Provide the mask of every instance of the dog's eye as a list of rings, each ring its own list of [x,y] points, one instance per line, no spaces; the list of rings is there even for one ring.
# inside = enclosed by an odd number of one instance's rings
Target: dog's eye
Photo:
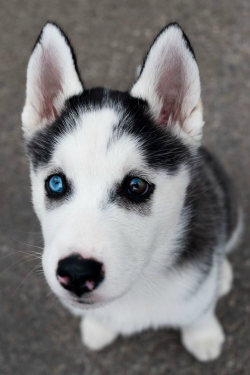
[[[148,182],[141,178],[137,177],[128,177],[125,182],[125,187],[124,185],[125,190],[124,192],[127,197],[131,200],[135,202],[141,202],[145,200],[149,197],[153,190],[153,188]]]
[[[129,183],[128,189],[128,193],[134,195],[143,195],[147,193],[149,187],[148,183],[144,180],[136,177],[137,178],[132,178]]]
[[[45,185],[47,192],[49,196],[57,197],[61,196],[65,193],[66,189],[66,183],[65,179],[62,175],[56,174],[55,175],[49,176],[45,183]]]

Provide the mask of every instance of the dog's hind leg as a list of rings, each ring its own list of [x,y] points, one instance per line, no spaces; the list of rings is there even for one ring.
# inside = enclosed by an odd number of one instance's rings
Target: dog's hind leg
[[[80,325],[81,332],[83,344],[90,349],[95,351],[102,350],[102,349],[110,344],[117,338],[118,334],[112,331],[100,322],[94,319],[89,317],[84,317],[86,318],[82,318]]]

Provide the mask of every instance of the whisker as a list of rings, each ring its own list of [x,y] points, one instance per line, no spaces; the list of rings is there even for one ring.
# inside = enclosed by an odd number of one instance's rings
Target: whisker
[[[34,245],[22,242],[23,241],[16,240],[16,242],[23,244],[23,245],[31,247],[41,249],[39,250],[44,250],[44,248],[39,246]]]
[[[1,258],[0,257],[0,262],[10,256],[13,256],[17,254],[15,253],[20,253],[24,254],[28,256],[30,255],[37,256],[38,259],[41,259],[42,257],[42,253],[41,253],[37,251],[31,251],[27,252],[19,250],[12,249],[10,249],[14,251],[12,252],[8,254],[7,254]]]
[[[33,232],[23,231],[12,229],[5,227],[1,226],[3,227],[0,227],[0,230],[5,231],[16,233],[28,234],[32,234],[41,235],[42,237],[42,232]]]
[[[21,286],[25,281],[37,267],[37,265],[33,268],[32,269],[23,280],[17,288],[12,295],[13,297],[15,294]],[[39,266],[40,268],[40,265]]]
[[[0,275],[1,278],[7,271],[12,270],[16,267],[20,265],[21,266],[31,261],[34,261],[38,259],[36,258],[34,258],[23,261],[28,256],[24,257],[21,260],[19,259],[12,264],[3,271]]]

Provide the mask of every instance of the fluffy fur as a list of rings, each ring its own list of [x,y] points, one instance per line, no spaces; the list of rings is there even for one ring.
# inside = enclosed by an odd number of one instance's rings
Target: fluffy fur
[[[81,330],[84,344],[95,350],[101,349],[112,342],[119,334],[129,335],[147,328],[172,327],[180,329],[183,344],[198,360],[205,361],[219,357],[225,335],[214,313],[218,297],[228,292],[232,282],[232,270],[226,256],[226,249],[234,247],[241,232],[241,221],[237,221],[237,210],[229,180],[217,161],[200,145],[203,125],[199,72],[192,47],[178,24],[169,24],[155,39],[145,59],[138,77],[130,92],[121,92],[100,88],[86,90],[79,75],[73,51],[66,36],[58,26],[48,23],[41,32],[30,59],[27,74],[27,95],[22,117],[23,128],[30,161],[33,203],[42,227],[44,238],[43,268],[47,280],[52,290],[73,313],[82,317]],[[79,298],[63,288],[56,275],[58,261],[76,253],[84,259],[96,259],[104,265],[105,275],[103,282],[95,289]],[[131,202],[124,194],[123,187],[126,176],[137,176],[147,181],[153,188],[149,198],[140,203]],[[62,174],[67,182],[67,193],[59,199],[53,199],[46,193],[45,180],[52,174]]]

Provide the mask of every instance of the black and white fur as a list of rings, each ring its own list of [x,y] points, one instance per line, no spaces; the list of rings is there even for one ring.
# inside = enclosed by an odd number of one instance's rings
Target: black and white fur
[[[54,24],[48,22],[41,32],[30,59],[27,72],[27,95],[22,117],[23,130],[30,160],[33,203],[42,227],[44,238],[43,269],[51,289],[72,312],[82,317],[81,324],[82,339],[85,345],[95,350],[101,349],[115,340],[118,335],[129,335],[147,328],[172,327],[180,329],[182,342],[186,349],[202,362],[219,357],[225,337],[215,313],[217,299],[231,290],[232,270],[226,257],[227,251],[235,247],[242,229],[242,221],[232,197],[230,182],[218,163],[201,145],[203,123],[199,73],[193,49],[179,25],[174,22],[163,29],[153,43],[144,61],[138,78],[130,91],[122,92],[103,88],[85,89],[78,71],[74,52],[62,30]],[[98,288],[80,298],[76,298],[61,286],[56,277],[56,271],[59,260],[76,253],[87,259],[97,259],[105,265],[105,278]],[[141,176],[155,188],[148,200],[140,204],[131,202],[121,194],[121,186],[127,175]],[[45,180],[54,172],[63,174],[68,182],[69,190],[61,200],[54,200],[48,197],[45,190]]]

